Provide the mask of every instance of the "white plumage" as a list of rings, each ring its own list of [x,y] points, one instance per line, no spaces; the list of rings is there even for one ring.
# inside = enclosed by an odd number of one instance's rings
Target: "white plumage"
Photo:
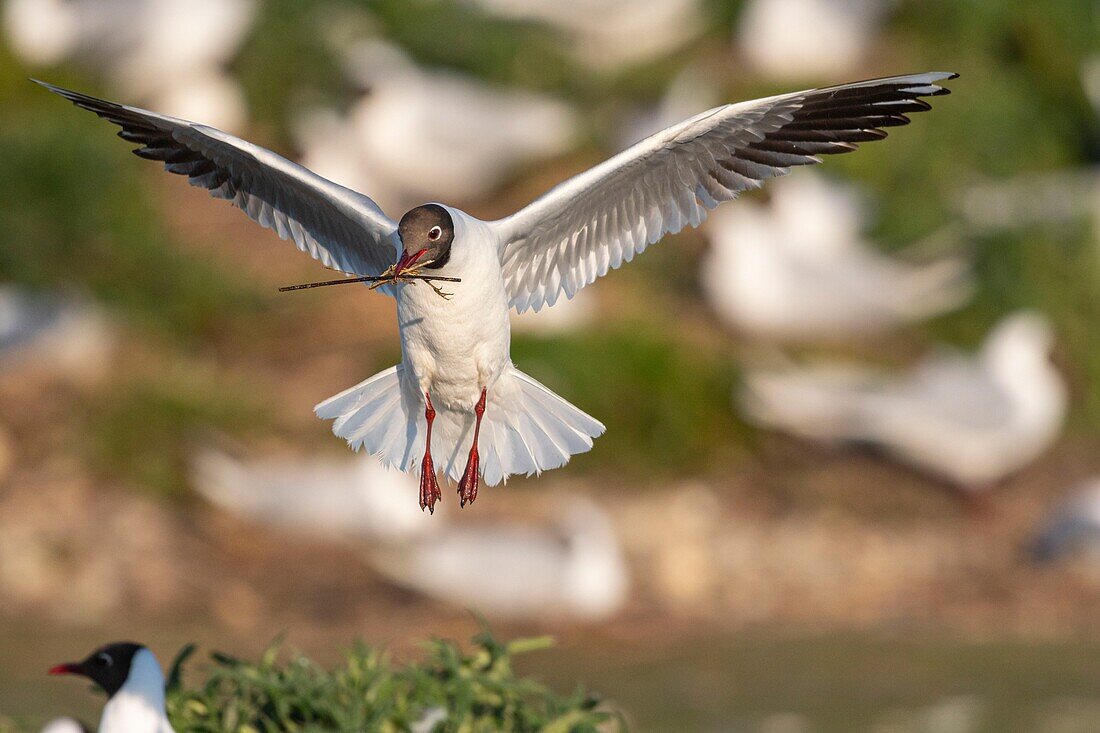
[[[563,183],[512,216],[488,223],[441,203],[416,207],[395,224],[371,199],[326,180],[276,154],[209,127],[102,100],[47,85],[49,89],[123,128],[122,137],[143,146],[135,151],[245,210],[251,217],[330,266],[348,273],[376,276],[396,259],[399,273],[423,265],[429,274],[459,278],[446,301],[421,282],[405,281],[384,288],[396,298],[403,362],[318,405],[317,414],[334,420],[334,432],[404,471],[422,470],[421,505],[431,507],[439,496],[433,454],[445,474],[459,480],[463,503],[475,498],[478,473],[490,486],[516,473],[530,474],[564,465],[571,455],[588,450],[604,426],[515,368],[510,359],[509,309],[536,311],[576,292],[670,233],[701,222],[715,206],[797,166],[821,161],[819,155],[853,151],[859,142],[883,138],[882,128],[909,123],[907,114],[931,108],[920,98],[948,93],[938,82],[954,75],[936,72],[853,83],[714,108],[656,134],[611,159]],[[485,458],[479,462],[476,424]],[[484,424],[478,414],[484,396]]]
[[[841,365],[754,371],[746,374],[744,391],[738,398],[746,414],[760,424],[814,440],[827,442],[854,441],[878,446],[899,459],[967,489],[984,489],[1028,464],[1048,448],[1060,432],[1067,405],[1066,385],[1049,359],[1054,340],[1048,322],[1036,313],[1020,312],[1005,319],[993,329],[974,358],[944,350],[926,359],[910,372],[897,378],[869,370]]]
[[[812,174],[776,181],[769,204],[748,203],[718,211],[706,227],[711,246],[701,265],[700,277],[709,305],[727,324],[758,337],[776,340],[819,341],[864,338],[912,321],[919,321],[961,305],[970,292],[967,263],[955,257],[919,265],[881,255],[861,237],[862,213],[856,192]]]
[[[157,659],[147,647],[130,642],[119,642],[99,647],[82,661],[58,665],[49,670],[50,674],[77,675],[89,679],[108,695],[98,727],[99,733],[175,733],[167,717],[165,702],[165,681]]]
[[[149,649],[143,648],[134,655],[129,675],[121,689],[112,695],[105,706],[98,729],[99,733],[175,733],[165,712],[165,682],[157,659]]]

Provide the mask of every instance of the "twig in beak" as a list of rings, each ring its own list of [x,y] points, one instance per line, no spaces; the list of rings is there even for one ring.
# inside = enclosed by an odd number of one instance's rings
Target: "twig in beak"
[[[399,276],[393,274],[393,265],[386,272],[379,276],[365,276],[287,286],[279,288],[279,292],[287,292],[341,284],[365,282],[372,283],[371,290],[387,283],[395,283],[401,280],[419,280],[424,281],[443,298],[448,299],[452,296],[444,292],[430,281],[461,282],[460,278],[437,276],[432,276],[406,273]]]

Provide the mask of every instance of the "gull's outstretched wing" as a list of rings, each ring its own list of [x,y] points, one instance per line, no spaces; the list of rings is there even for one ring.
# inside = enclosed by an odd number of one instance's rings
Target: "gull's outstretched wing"
[[[500,240],[503,271],[511,305],[521,312],[554,303],[563,291],[568,297],[671,232],[698,225],[710,210],[747,189],[760,187],[765,179],[788,173],[791,166],[821,162],[818,155],[850,152],[861,142],[886,138],[885,128],[909,123],[908,114],[931,109],[921,98],[950,93],[935,82],[956,77],[952,73],[934,72],[865,81],[717,107],[651,136],[605,162],[560,184],[514,215],[491,223]]]
[[[377,275],[396,260],[398,249],[395,225],[370,198],[336,184],[276,154],[211,127],[107,101],[36,81],[47,89],[121,127],[119,137],[142,146],[133,151],[137,156],[163,162],[166,171],[187,176],[190,184],[207,189],[215,197],[228,200],[261,225],[274,231],[283,239],[291,238],[298,247],[331,268],[359,275]]]

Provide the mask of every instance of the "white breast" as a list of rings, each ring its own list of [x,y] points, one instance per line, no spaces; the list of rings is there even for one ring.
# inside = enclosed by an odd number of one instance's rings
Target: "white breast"
[[[130,673],[124,685],[113,695],[104,708],[99,727],[99,733],[174,733],[165,713],[165,696],[163,676],[155,656],[147,649],[142,648],[133,657]]]
[[[455,223],[455,237],[450,261],[443,268],[424,272],[462,279],[461,283],[438,283],[453,296],[448,301],[440,297],[426,284],[411,282],[399,286],[396,299],[405,373],[416,383],[412,385],[420,394],[430,392],[434,407],[469,412],[478,398],[482,387],[490,388],[509,363],[510,337],[507,300],[495,238],[485,224],[453,208],[448,208]]]

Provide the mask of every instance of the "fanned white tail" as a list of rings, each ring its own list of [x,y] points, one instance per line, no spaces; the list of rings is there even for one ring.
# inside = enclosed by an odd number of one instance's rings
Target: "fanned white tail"
[[[481,477],[488,486],[498,484],[513,474],[536,474],[565,465],[572,455],[590,450],[594,439],[606,430],[602,424],[511,365],[488,390],[479,443]],[[333,431],[355,450],[364,448],[384,463],[406,472],[419,473],[425,438],[424,400],[413,381],[405,377],[404,368],[399,365],[383,371],[315,406],[317,416],[334,420]],[[466,410],[452,410],[433,402],[436,412],[432,435],[432,451],[437,470],[457,482],[462,476],[473,435],[474,416],[472,403]]]

